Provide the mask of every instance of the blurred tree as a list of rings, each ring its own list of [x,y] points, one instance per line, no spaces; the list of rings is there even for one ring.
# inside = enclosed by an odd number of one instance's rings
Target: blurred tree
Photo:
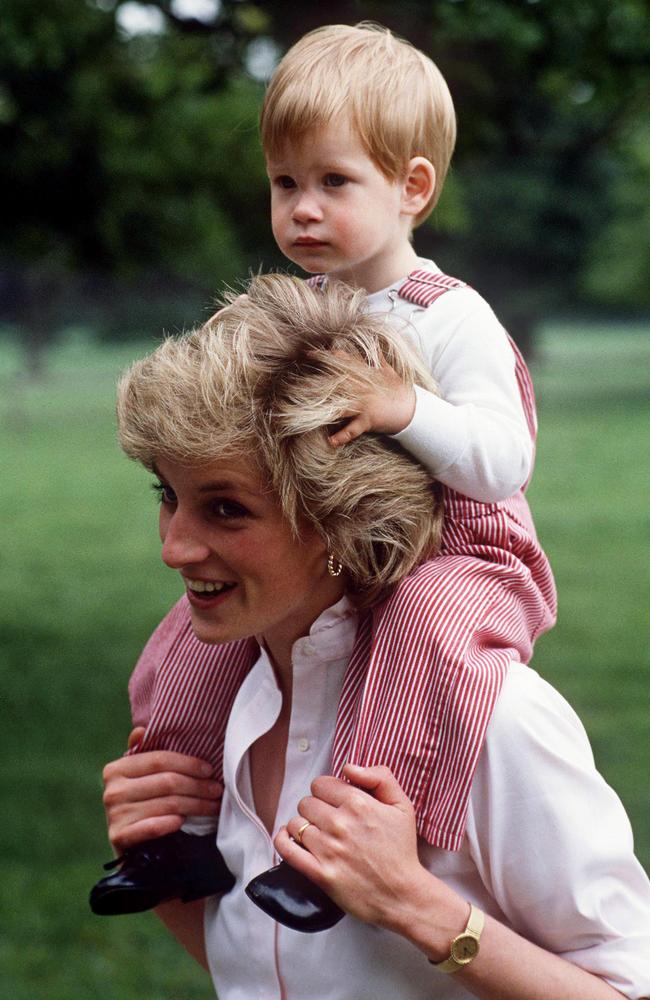
[[[593,235],[601,230],[638,258],[630,227],[622,237],[620,215],[630,211],[650,167],[635,142],[618,139],[633,134],[649,92],[650,14],[646,0],[406,0],[397,6],[387,0],[331,0],[326,9],[282,0],[203,0],[202,4],[165,0],[142,5],[111,0],[5,0],[0,25],[0,166],[6,198],[0,247],[4,317],[23,324],[35,345],[72,316],[89,318],[113,334],[190,321],[220,282],[244,275],[248,267],[278,263],[268,227],[266,183],[255,129],[263,64],[313,26],[371,18],[385,23],[430,53],[448,78],[459,111],[460,133],[456,162],[439,208],[417,237],[420,249],[485,291],[525,347],[540,318],[605,289]],[[155,30],[139,34],[124,30],[126,8],[160,19]],[[624,163],[634,154],[636,177],[633,196]],[[630,285],[626,299],[644,294],[638,281]],[[616,301],[616,283],[611,283],[610,301]]]
[[[644,120],[632,123],[632,127],[624,132],[616,149],[616,155],[611,157],[611,200],[612,210],[595,233],[588,252],[584,277],[584,294],[594,302],[612,309],[620,309],[622,303],[647,310],[650,304],[650,123]]]
[[[261,85],[237,72],[243,58],[231,29],[224,27],[224,43],[168,33],[131,37],[120,31],[111,5],[59,0],[43,6],[35,0],[6,0],[0,22],[0,170],[5,194],[0,241],[3,318],[19,324],[34,368],[38,367],[41,347],[63,323],[89,321],[112,334],[128,335],[194,319],[218,285],[245,274],[247,264],[241,226],[252,186],[262,191],[266,182],[255,129]]]
[[[439,46],[441,68],[449,79],[459,111],[458,171],[462,202],[469,217],[464,234],[448,247],[478,288],[486,287],[521,344],[529,350],[535,323],[550,313],[584,304],[586,288],[582,276],[595,235],[615,210],[612,180],[627,169],[627,154],[615,140],[645,113],[650,87],[650,9],[644,0],[528,0],[467,0],[435,5],[437,22],[432,35],[434,56]],[[619,307],[630,303],[620,296]]]

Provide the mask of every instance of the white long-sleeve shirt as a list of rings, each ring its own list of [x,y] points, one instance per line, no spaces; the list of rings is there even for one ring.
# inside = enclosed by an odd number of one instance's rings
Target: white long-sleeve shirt
[[[650,884],[633,853],[631,829],[620,801],[595,768],[587,737],[576,715],[560,695],[529,668],[512,664],[491,721],[471,791],[466,835],[460,852],[448,852],[420,842],[420,857],[426,868],[489,914],[536,943],[601,977],[632,1000],[650,996]],[[254,811],[249,765],[249,748],[277,719],[282,701],[271,664],[263,652],[238,693],[229,722],[225,746],[225,788],[217,842],[238,882],[228,895],[207,902],[205,925],[206,950],[219,1000],[432,1000],[461,1000],[470,996],[456,977],[436,973],[423,954],[402,937],[347,916],[330,931],[308,935],[277,925],[245,897],[244,887],[251,878],[276,862],[271,838]],[[295,642],[293,651],[294,683],[285,770],[276,819],[276,830],[291,818],[314,777],[328,771],[339,692],[356,633],[356,614],[346,597],[316,620],[308,636]]]
[[[387,313],[392,324],[416,347],[438,385],[440,398],[417,386],[415,412],[410,424],[394,437],[441,482],[460,493],[482,502],[497,502],[512,496],[528,479],[532,468],[533,448],[515,376],[515,357],[506,332],[485,300],[473,289],[466,287],[449,290],[426,309],[417,307],[395,295],[406,278],[367,297],[370,312]],[[420,260],[420,267],[439,271],[432,261]]]

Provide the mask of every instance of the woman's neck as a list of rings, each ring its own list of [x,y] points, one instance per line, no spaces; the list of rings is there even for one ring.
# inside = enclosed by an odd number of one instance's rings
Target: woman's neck
[[[331,577],[327,595],[305,614],[303,623],[292,621],[270,630],[257,638],[260,644],[264,646],[274,670],[278,684],[284,699],[291,696],[293,673],[293,647],[296,641],[304,637],[308,636],[313,625],[324,611],[336,603],[343,597],[344,587],[340,579]]]
[[[293,677],[292,650],[294,639],[289,643],[274,643],[272,647],[265,638],[263,644],[274,672],[278,685],[283,697],[283,704],[291,700]]]

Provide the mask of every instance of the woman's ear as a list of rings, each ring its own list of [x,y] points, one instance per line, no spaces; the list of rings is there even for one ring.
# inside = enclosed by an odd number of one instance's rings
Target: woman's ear
[[[408,164],[406,176],[403,183],[402,210],[405,215],[416,216],[425,209],[433,194],[435,187],[436,176],[435,169],[430,161],[424,157],[418,156],[411,159]]]

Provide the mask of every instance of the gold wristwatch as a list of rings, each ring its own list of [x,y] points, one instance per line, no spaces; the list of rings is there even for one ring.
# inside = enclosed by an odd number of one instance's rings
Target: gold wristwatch
[[[470,903],[470,915],[464,931],[453,939],[451,943],[450,956],[439,964],[430,960],[435,969],[444,973],[454,973],[466,967],[479,953],[480,936],[484,925],[484,913]]]

